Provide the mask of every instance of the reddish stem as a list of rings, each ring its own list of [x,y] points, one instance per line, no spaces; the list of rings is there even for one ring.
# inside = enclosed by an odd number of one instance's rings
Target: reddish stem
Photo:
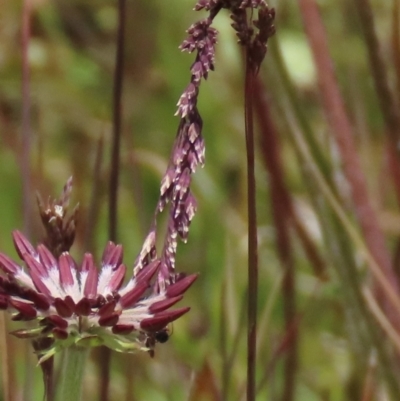
[[[290,239],[289,227],[293,211],[291,199],[284,182],[282,163],[280,156],[280,147],[276,130],[269,112],[269,107],[264,95],[265,91],[259,78],[254,86],[255,102],[255,108],[256,114],[261,130],[260,142],[263,160],[270,177],[270,185],[271,197],[274,225],[276,229],[276,245],[277,251],[284,273],[284,277],[282,285],[285,323],[285,333],[293,332],[287,345],[287,349],[285,365],[285,370],[282,400],[287,401],[293,400],[295,389],[295,383],[297,367],[297,325],[293,331],[293,323],[296,317],[295,286],[295,275],[294,264]]]
[[[126,0],[118,0],[118,13],[119,17],[116,56],[116,62],[114,74],[113,109],[113,127],[112,144],[111,165],[111,169],[109,187],[109,238],[112,242],[117,240],[117,217],[118,187],[119,181],[120,159],[121,126],[122,106],[123,71],[124,42],[125,20],[125,7]]]
[[[30,236],[31,232],[31,168],[30,164],[31,144],[31,111],[30,88],[30,81],[29,50],[29,46],[31,30],[31,0],[25,0],[23,4],[22,19],[22,152],[20,161],[21,165],[23,198],[23,213],[24,231],[27,236]]]
[[[247,48],[246,51],[246,67],[245,90],[245,126],[246,144],[247,166],[247,182],[248,204],[248,302],[247,363],[247,401],[255,401],[256,397],[256,342],[258,287],[258,252],[257,229],[256,200],[255,166],[254,155],[253,109],[253,101],[254,71],[252,68]]]
[[[111,166],[109,189],[109,239],[114,242],[117,241],[118,197],[118,190],[120,166],[120,156],[122,101],[123,77],[123,62],[126,0],[118,0],[118,29],[117,38],[116,61],[114,76],[113,107],[113,128],[112,143]],[[110,368],[111,358],[111,353],[110,349],[103,347],[100,357],[100,401],[109,401]]]

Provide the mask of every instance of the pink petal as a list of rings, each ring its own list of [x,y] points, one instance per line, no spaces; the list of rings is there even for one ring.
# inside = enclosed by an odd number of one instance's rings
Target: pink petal
[[[113,313],[111,314],[106,316],[102,316],[99,320],[98,322],[100,326],[110,327],[116,325],[119,319],[119,314],[117,313]]]
[[[155,332],[153,331],[158,331],[165,327],[169,323],[177,319],[190,310],[190,307],[186,307],[170,311],[165,311],[161,312],[150,318],[143,319],[140,324],[141,328],[145,330]]]
[[[102,266],[110,265],[113,269],[114,269],[122,263],[123,253],[123,249],[121,245],[116,245],[112,242],[108,242],[108,243],[104,251],[102,259]]]
[[[159,268],[160,262],[161,261],[157,260],[150,263],[141,270],[136,274],[135,279],[138,282],[143,281],[147,283],[147,282],[151,280],[151,279]]]
[[[193,283],[197,278],[199,274],[192,274],[181,279],[177,282],[167,287],[166,292],[167,297],[174,297],[178,295],[183,294]]]
[[[76,305],[75,309],[75,313],[80,316],[89,316],[89,315],[91,311],[91,304],[88,298],[82,298]]]
[[[180,301],[183,297],[183,295],[182,295],[171,298],[168,298],[157,302],[153,304],[149,307],[149,312],[154,314],[155,313],[163,311],[167,309],[175,304]]]
[[[55,257],[52,254],[44,245],[40,244],[38,247],[38,251],[40,260],[43,265],[47,271],[48,271],[55,267],[57,268],[57,261]]]
[[[30,270],[30,273],[34,272],[41,278],[46,278],[48,277],[48,273],[44,266],[33,257],[32,255],[28,254],[24,254],[23,257],[27,266]]]
[[[85,283],[84,292],[84,296],[88,298],[94,298],[97,294],[98,272],[94,264],[93,258],[91,254],[86,253],[82,264],[81,271],[84,272],[88,271],[88,274]]]
[[[26,298],[33,302],[38,310],[45,311],[49,310],[50,304],[48,297],[41,293],[39,293],[32,289],[27,289],[26,292]]]
[[[100,308],[98,312],[98,315],[102,316],[106,316],[111,314],[114,312],[116,304],[116,301],[114,300],[112,301],[107,303]]]
[[[11,274],[13,275],[17,273],[20,268],[20,266],[10,258],[6,255],[2,253],[0,253],[0,268],[7,273]]]
[[[30,275],[34,284],[38,291],[46,295],[51,295],[51,292],[42,280],[48,277],[47,272],[41,263],[37,262],[31,255],[25,253],[24,258],[25,262],[30,271]]]
[[[64,301],[73,312],[74,314],[76,306],[76,305],[71,296],[69,295],[67,295],[64,299]]]
[[[59,260],[59,266],[60,282],[64,288],[68,286],[73,286],[74,284],[74,280],[73,271],[76,272],[75,263],[74,261],[68,252],[63,252],[60,257]]]
[[[142,281],[141,281],[130,291],[124,295],[123,295],[119,301],[123,309],[128,308],[135,304],[143,295],[145,291],[149,288],[149,286],[146,282]]]
[[[123,282],[125,276],[126,270],[126,269],[125,265],[121,264],[111,275],[110,279],[107,285],[108,289],[112,292],[119,289]]]
[[[73,312],[69,306],[65,301],[60,298],[56,298],[54,302],[54,307],[55,307],[58,314],[62,317],[67,318],[72,316]]]
[[[37,253],[33,246],[31,244],[27,239],[20,231],[16,230],[15,230],[12,235],[13,235],[13,239],[14,245],[20,258],[23,259],[25,254],[28,254],[35,258],[37,257]]]
[[[36,310],[32,305],[10,298],[9,300],[9,304],[17,310],[23,317],[24,318],[20,320],[30,320],[35,319],[37,315],[37,311]]]

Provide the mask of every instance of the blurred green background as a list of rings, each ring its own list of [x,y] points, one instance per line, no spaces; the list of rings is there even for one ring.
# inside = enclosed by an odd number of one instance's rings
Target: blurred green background
[[[201,86],[199,109],[204,122],[203,133],[206,144],[206,166],[194,174],[193,191],[198,201],[198,211],[192,223],[188,244],[178,245],[177,270],[189,273],[200,272],[199,278],[182,303],[193,310],[174,324],[170,342],[157,346],[155,359],[142,355],[113,355],[110,400],[243,400],[246,376],[246,330],[245,303],[247,275],[246,164],[243,110],[244,62],[227,13],[220,12],[213,26],[219,30],[215,70]],[[89,249],[99,258],[107,238],[107,201],[112,119],[112,96],[117,20],[117,3],[105,0],[32,0],[31,31],[29,50],[31,115],[31,201],[33,212],[32,241],[40,241],[43,234],[35,204],[36,189],[44,196],[58,196],[70,174],[74,177],[73,201],[80,203],[80,219],[73,254],[78,259]],[[293,324],[297,327],[298,356],[294,396],[296,401],[385,400],[385,376],[378,373],[374,346],[361,347],[350,306],[344,295],[344,284],[329,254],[315,200],[310,194],[309,185],[319,194],[319,185],[306,176],[292,134],[293,105],[289,103],[276,50],[268,53],[260,72],[279,139],[283,178],[308,241],[320,257],[318,264],[305,249],[292,227],[289,231],[295,279]],[[124,51],[123,118],[118,239],[124,246],[124,262],[131,266],[150,227],[159,192],[159,185],[168,161],[179,121],[175,116],[176,104],[190,77],[189,68],[195,57],[177,49],[190,25],[207,14],[193,11],[193,0],[128,0],[126,14],[126,45]],[[329,47],[342,94],[354,131],[358,154],[388,247],[394,255],[400,231],[400,217],[385,152],[385,133],[355,4],[351,1],[320,0],[318,4],[329,41]],[[23,229],[22,153],[22,1],[2,0],[0,18],[0,249],[16,257],[10,234],[13,229]],[[281,287],[284,272],[277,249],[270,189],[271,180],[258,149],[256,162],[259,239],[259,316],[260,322],[258,364],[259,400],[284,400],[286,352],[292,341],[284,316],[285,291]],[[295,95],[296,106],[307,123],[320,150],[328,161],[339,199],[351,225],[358,230],[341,162],[322,108],[315,66],[296,1],[275,0],[277,33],[271,40],[271,46],[279,48]],[[27,343],[7,337],[15,366],[15,400],[41,400],[41,373]],[[373,1],[374,18],[385,62],[392,66],[393,16],[394,1]],[[371,280],[358,244],[338,230],[333,237],[349,242],[351,256],[358,269],[360,287]],[[97,359],[95,353],[88,364],[85,379],[85,400],[99,400]],[[397,75],[392,67],[388,73],[392,89]],[[158,226],[161,240],[165,222],[161,218]],[[100,167],[95,169],[96,155],[102,154]],[[26,390],[33,382],[36,390],[32,393]],[[93,193],[95,179],[101,184]],[[8,330],[19,326],[8,322]],[[367,392],[370,381],[374,391]]]

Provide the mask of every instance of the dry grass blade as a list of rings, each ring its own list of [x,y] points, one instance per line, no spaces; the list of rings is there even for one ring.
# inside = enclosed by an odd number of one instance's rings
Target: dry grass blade
[[[388,320],[383,311],[376,300],[368,287],[363,287],[363,294],[370,311],[371,311],[376,320],[387,335],[395,347],[400,357],[400,336],[389,320]]]

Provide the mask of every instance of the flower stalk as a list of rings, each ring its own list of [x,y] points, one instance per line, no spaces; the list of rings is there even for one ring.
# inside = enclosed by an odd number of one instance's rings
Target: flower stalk
[[[59,401],[75,401],[81,399],[82,388],[84,373],[88,351],[87,349],[77,346],[72,346],[65,350],[61,369],[60,382],[58,388],[56,400]]]

